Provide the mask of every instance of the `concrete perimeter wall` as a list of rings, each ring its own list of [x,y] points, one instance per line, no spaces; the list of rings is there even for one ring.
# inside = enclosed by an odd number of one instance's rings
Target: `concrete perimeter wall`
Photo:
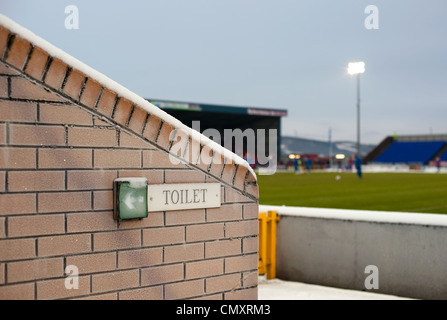
[[[378,268],[379,289],[373,289],[368,291],[421,299],[447,299],[447,217],[443,215],[410,213],[380,212],[324,209],[259,206],[261,211],[276,210],[280,216],[277,235],[277,277],[281,279],[334,287],[359,290],[366,290],[365,281],[370,274],[365,272],[366,266],[373,265]]]

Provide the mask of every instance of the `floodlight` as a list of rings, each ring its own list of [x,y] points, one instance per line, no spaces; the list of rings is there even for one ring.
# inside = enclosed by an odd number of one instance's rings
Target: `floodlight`
[[[352,75],[363,73],[365,72],[365,63],[363,62],[353,62],[348,64],[348,73]]]

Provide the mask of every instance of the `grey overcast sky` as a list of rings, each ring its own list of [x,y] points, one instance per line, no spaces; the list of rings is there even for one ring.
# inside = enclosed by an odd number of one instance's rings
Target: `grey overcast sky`
[[[363,60],[367,70],[361,77],[362,143],[379,143],[387,134],[412,134],[447,133],[447,0],[412,1],[404,0],[183,0],[0,0],[0,12],[9,17],[41,37],[145,98],[216,104],[288,109],[290,115],[283,119],[282,135],[327,140],[330,127],[334,140],[356,140],[356,80],[346,73],[348,62]],[[65,7],[75,5],[79,10],[79,30],[65,29]],[[367,29],[364,24],[369,15],[364,12],[367,5],[375,5],[378,10],[378,29]]]

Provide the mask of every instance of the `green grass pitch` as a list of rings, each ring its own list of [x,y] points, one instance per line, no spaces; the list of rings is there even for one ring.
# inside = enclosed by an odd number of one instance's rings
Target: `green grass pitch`
[[[397,173],[364,173],[363,179],[359,179],[355,173],[330,173],[316,172],[299,174],[278,172],[274,175],[258,175],[258,183],[260,190],[260,198],[259,203],[263,205],[279,205],[307,207],[351,209],[406,212],[437,213],[447,214],[447,174]],[[341,176],[338,181],[335,176]]]

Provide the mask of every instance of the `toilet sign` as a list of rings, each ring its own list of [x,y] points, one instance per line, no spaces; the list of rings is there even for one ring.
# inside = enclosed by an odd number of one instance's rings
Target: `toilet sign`
[[[148,185],[148,212],[182,210],[208,208],[215,208],[221,206],[221,185],[218,183],[194,183],[190,184],[174,184]]]

